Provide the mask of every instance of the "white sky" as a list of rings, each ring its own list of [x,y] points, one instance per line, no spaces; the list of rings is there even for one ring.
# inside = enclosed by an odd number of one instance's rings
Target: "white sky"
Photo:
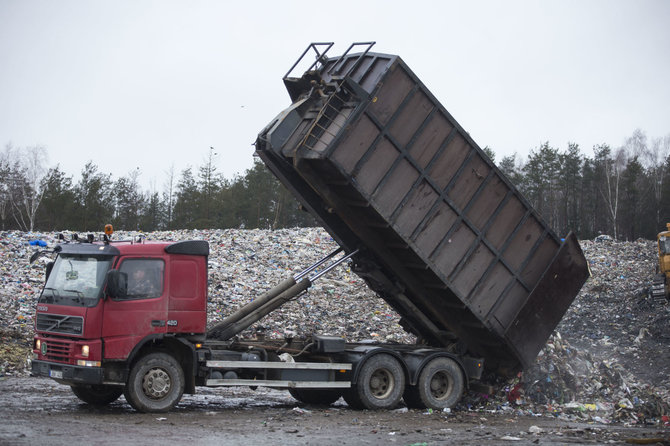
[[[281,78],[311,41],[336,41],[330,54],[339,55],[351,42],[376,40],[373,51],[400,55],[479,145],[492,147],[498,160],[515,152],[524,157],[545,141],[564,151],[568,142],[577,142],[585,154],[592,155],[593,144],[619,145],[639,127],[652,139],[670,134],[670,0],[444,1],[353,1],[319,2],[297,1],[146,1],[0,0],[0,148],[45,145],[51,166],[57,164],[77,181],[86,162],[92,160],[101,171],[119,178],[140,167],[142,185],[162,191],[167,171],[173,164],[177,177],[186,166],[202,166],[212,145],[218,154],[217,167],[228,179],[251,166],[255,136],[277,114],[291,103]]]

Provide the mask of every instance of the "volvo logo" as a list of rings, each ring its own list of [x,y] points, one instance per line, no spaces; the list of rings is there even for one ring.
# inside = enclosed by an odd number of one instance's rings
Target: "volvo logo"
[[[48,307],[46,306],[44,306],[38,305],[37,308],[38,311],[44,311],[44,312],[48,311]]]

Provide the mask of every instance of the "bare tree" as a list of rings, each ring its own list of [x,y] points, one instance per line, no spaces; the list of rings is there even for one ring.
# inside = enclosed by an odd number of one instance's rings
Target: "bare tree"
[[[8,216],[8,211],[11,207],[10,200],[10,182],[12,171],[12,166],[13,162],[12,160],[13,148],[10,142],[5,147],[5,152],[0,153],[0,220],[2,223],[2,229],[5,230],[5,223]]]
[[[670,155],[670,134],[662,138],[657,138],[653,139],[651,145],[642,153],[642,159],[646,170],[652,181],[652,192],[654,197],[655,207],[655,227],[661,227],[663,222],[661,220],[661,203],[663,203],[663,194],[665,182],[667,181],[666,174],[666,161]]]
[[[30,231],[32,232],[34,228],[35,218],[44,193],[43,183],[48,172],[47,164],[48,158],[46,148],[39,145],[25,148],[23,159],[28,185],[33,194],[24,194],[24,207],[30,223]]]
[[[639,129],[635,129],[631,137],[627,138],[624,145],[631,157],[636,157],[643,158],[645,153],[648,151],[647,146],[647,137],[645,132],[638,128]]]
[[[171,228],[172,218],[173,220],[174,198],[174,191],[175,169],[173,163],[166,172],[167,177],[166,181],[164,185],[164,190],[163,194],[166,207],[165,212],[166,223],[165,221],[166,228]]]
[[[607,192],[606,201],[612,222],[613,228],[613,235],[616,240],[618,238],[617,229],[617,219],[619,203],[619,189],[621,174],[625,170],[627,159],[625,147],[620,147],[616,152],[610,168],[607,171],[606,179],[607,181]]]
[[[610,220],[612,224],[614,238],[617,239],[617,221],[619,202],[619,186],[622,173],[626,167],[627,159],[626,149],[622,146],[617,150],[613,157],[610,156],[610,148],[606,144],[594,147],[596,168],[600,170],[598,185],[599,192],[603,199]]]
[[[21,229],[33,232],[36,214],[44,193],[44,181],[48,172],[46,165],[47,161],[47,152],[45,146],[37,145],[21,149],[16,149],[8,143],[3,158],[9,168],[8,182],[3,186],[13,210],[13,217]]]

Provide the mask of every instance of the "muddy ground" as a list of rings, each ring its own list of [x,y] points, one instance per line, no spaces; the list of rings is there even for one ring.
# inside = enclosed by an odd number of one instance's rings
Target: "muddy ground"
[[[13,445],[45,444],[52,445],[94,444],[101,445],[140,444],[148,445],[179,444],[216,444],[239,445],[272,444],[292,445],[365,444],[427,445],[448,444],[530,445],[545,444],[670,444],[670,428],[654,426],[601,425],[566,421],[553,417],[518,416],[513,413],[490,413],[479,411],[429,412],[402,408],[392,411],[352,411],[341,400],[329,407],[299,405],[286,391],[242,388],[222,389],[200,389],[198,396],[187,395],[173,412],[166,414],[141,414],[134,411],[122,398],[105,408],[95,408],[82,403],[64,386],[47,379],[10,377],[0,380],[0,444]]]

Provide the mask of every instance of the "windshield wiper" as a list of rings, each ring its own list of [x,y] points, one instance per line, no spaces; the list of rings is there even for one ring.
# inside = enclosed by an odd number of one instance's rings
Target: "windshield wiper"
[[[42,296],[47,302],[53,302],[57,296],[55,291],[57,290],[54,288],[48,287],[44,287],[43,291],[49,291],[51,292],[51,296],[44,296],[44,292]]]
[[[81,291],[72,289],[65,289],[62,291],[76,293],[78,297],[72,299],[73,302],[84,305],[84,301],[83,300],[85,296]],[[81,297],[81,301],[80,299]]]

